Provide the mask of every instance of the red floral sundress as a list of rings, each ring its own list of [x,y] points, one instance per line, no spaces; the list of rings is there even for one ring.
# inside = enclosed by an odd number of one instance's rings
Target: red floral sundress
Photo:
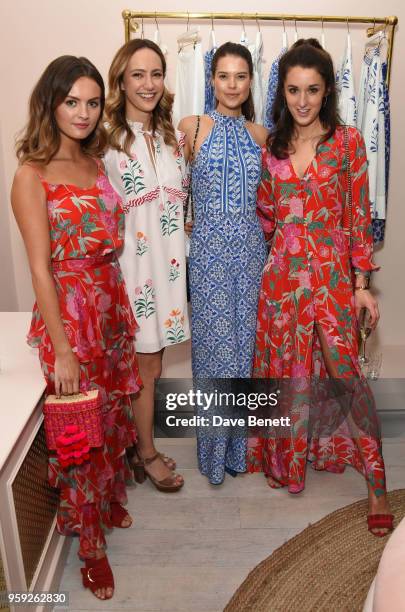
[[[291,493],[304,489],[306,462],[310,459],[313,468],[341,472],[348,463],[364,474],[378,496],[385,491],[385,476],[378,422],[372,393],[360,370],[358,359],[358,327],[354,309],[353,272],[368,272],[376,268],[372,262],[372,231],[368,187],[367,162],[364,141],[357,129],[348,127],[350,168],[352,179],[352,246],[350,250],[347,233],[349,211],[346,203],[347,174],[343,127],[338,127],[333,135],[319,147],[315,156],[302,178],[296,175],[290,158],[278,160],[264,147],[262,179],[258,192],[258,213],[267,238],[271,239],[271,250],[263,274],[258,309],[258,317],[253,376],[261,378],[291,379],[290,385],[280,397],[279,413],[292,419],[288,436],[274,428],[250,438],[248,454],[249,471],[262,471],[272,478],[274,486],[287,485]],[[318,382],[328,377],[315,324],[320,326],[339,377],[338,381]],[[336,398],[339,394],[345,395],[346,410]]]
[[[138,391],[141,384],[138,371],[134,341],[136,325],[115,251],[122,246],[124,233],[124,217],[120,199],[109,182],[99,163],[96,184],[88,189],[66,184],[51,184],[39,177],[46,192],[51,244],[51,261],[62,320],[67,337],[80,363],[80,385],[82,390],[99,389],[103,402],[105,443],[103,448],[90,450],[90,460],[81,465],[63,469],[55,456],[51,453],[49,464],[49,477],[51,485],[60,489],[60,502],[58,510],[57,525],[59,532],[66,535],[80,534],[79,557],[88,558],[93,557],[97,548],[105,548],[104,528],[111,528],[110,501],[126,502],[126,481],[131,480],[124,449],[133,444],[136,437],[130,395]],[[48,332],[36,303],[27,340],[30,345],[39,349],[39,357],[49,393],[54,393],[54,371],[55,355]]]

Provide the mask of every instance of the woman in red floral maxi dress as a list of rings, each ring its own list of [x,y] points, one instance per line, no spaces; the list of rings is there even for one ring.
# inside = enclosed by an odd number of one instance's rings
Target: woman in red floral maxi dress
[[[363,139],[356,128],[346,128],[352,181],[352,246],[350,250],[346,229],[350,226],[346,201],[348,182],[345,148],[345,128],[337,124],[332,61],[315,40],[298,42],[281,60],[278,92],[274,110],[276,127],[263,154],[263,172],[258,194],[258,213],[267,236],[271,241],[271,251],[263,273],[259,306],[253,376],[278,379],[291,378],[288,388],[282,384],[279,410],[291,417],[291,428],[288,435],[277,433],[275,428],[250,440],[248,455],[250,471],[264,471],[270,487],[288,486],[289,492],[296,493],[304,488],[306,462],[310,459],[313,468],[341,472],[349,463],[366,477],[369,493],[369,526],[376,535],[384,535],[392,525],[392,516],[387,514],[384,464],[373,396],[359,368],[357,341],[358,327],[356,316],[362,306],[369,309],[372,327],[379,317],[377,303],[366,288],[367,276],[376,267],[372,262],[372,237],[366,155]],[[346,395],[338,401],[330,395],[338,383]],[[320,384],[319,378],[332,378],[329,384]],[[313,425],[312,436],[307,430]],[[387,518],[375,518],[376,513]]]
[[[126,503],[126,481],[131,478],[125,457],[125,448],[133,444],[135,436],[130,396],[140,388],[134,341],[136,326],[115,252],[123,245],[124,220],[121,201],[109,182],[99,161],[92,156],[101,149],[104,131],[98,126],[104,102],[103,80],[95,68],[86,58],[64,56],[49,64],[33,92],[30,105],[31,117],[25,134],[18,144],[19,168],[13,183],[12,204],[27,250],[37,300],[28,337],[29,345],[37,347],[49,393],[68,394],[97,388],[101,394],[105,440],[103,448],[90,450],[90,459],[77,466],[62,467],[55,453],[51,453],[49,464],[50,484],[60,490],[57,525],[59,532],[66,535],[79,534],[79,556],[86,561],[82,582],[101,599],[111,598],[114,584],[111,570],[106,559],[104,528],[129,527],[132,521],[122,504]],[[51,120],[56,122],[60,132],[55,139],[50,131]],[[50,101],[40,106],[41,97]]]

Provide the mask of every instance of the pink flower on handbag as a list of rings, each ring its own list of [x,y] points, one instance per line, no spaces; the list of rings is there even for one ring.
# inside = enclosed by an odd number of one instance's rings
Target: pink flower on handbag
[[[272,175],[277,176],[282,180],[288,180],[291,176],[291,170],[289,164],[289,160],[287,159],[283,160],[279,160],[273,156],[271,154],[267,161],[267,166],[269,170]]]
[[[98,300],[97,309],[100,312],[106,312],[110,309],[111,305],[111,296],[107,294],[103,293],[104,294],[101,294]]]
[[[295,216],[300,217],[304,216],[303,215],[303,202],[301,198],[296,197],[292,197],[289,201],[290,213]]]
[[[297,274],[299,280],[299,284],[301,288],[302,287],[306,289],[311,289],[311,281],[309,272],[306,270],[300,270]]]

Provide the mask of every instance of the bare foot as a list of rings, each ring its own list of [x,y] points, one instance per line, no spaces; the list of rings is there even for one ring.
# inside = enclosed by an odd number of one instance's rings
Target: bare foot
[[[390,514],[390,510],[386,494],[381,495],[377,497],[374,492],[370,484],[371,483],[367,483],[368,491],[368,502],[369,506],[368,511],[368,516],[378,514]],[[391,530],[387,528],[375,527],[370,530],[375,535],[380,536],[385,535]]]
[[[266,478],[268,486],[275,489],[283,488],[285,486],[271,476],[267,475]]]
[[[109,587],[105,588],[106,587],[102,587],[94,591],[94,595],[98,598],[102,600],[108,599],[112,598],[114,592],[113,588]],[[102,550],[97,550],[96,553],[96,558],[98,559],[102,558],[106,556],[105,552]]]

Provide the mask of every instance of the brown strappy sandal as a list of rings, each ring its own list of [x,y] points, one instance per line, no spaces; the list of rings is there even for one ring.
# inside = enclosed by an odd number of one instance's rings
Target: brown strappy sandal
[[[172,475],[161,480],[157,479],[148,472],[147,466],[151,464],[158,459],[162,460],[160,455],[157,451],[152,457],[143,459],[138,455],[138,460],[133,462],[135,479],[138,477],[143,478],[142,483],[147,476],[158,491],[170,493],[179,491],[184,486],[184,479],[180,483],[177,479],[177,476],[174,472]]]

